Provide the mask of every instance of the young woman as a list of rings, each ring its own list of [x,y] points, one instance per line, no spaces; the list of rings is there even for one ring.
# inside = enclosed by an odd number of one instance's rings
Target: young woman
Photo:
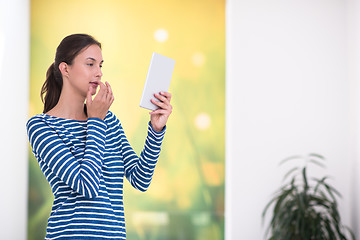
[[[101,81],[102,73],[101,69],[103,62],[100,43],[90,36],[85,34],[74,34],[64,38],[57,49],[54,63],[48,69],[46,79],[41,91],[44,107],[43,114],[32,117],[27,124],[27,129],[29,140],[40,167],[49,183],[55,198],[50,216],[48,220],[46,239],[126,239],[123,199],[123,177],[125,176],[134,188],[144,191],[149,187],[160,150],[168,118],[172,111],[170,103],[171,97],[170,93],[164,92],[155,95],[156,99],[151,101],[160,108],[150,113],[150,119],[144,148],[139,158],[130,145],[119,121],[109,109],[114,100],[113,93],[109,83]]]

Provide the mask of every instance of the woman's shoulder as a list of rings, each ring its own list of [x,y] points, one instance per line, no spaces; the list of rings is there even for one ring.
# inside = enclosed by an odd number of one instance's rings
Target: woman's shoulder
[[[46,121],[44,117],[44,114],[37,114],[29,119],[26,124],[26,127],[28,135],[29,135],[38,129],[44,129],[45,126],[45,128],[49,125],[45,123],[47,122]]]
[[[55,126],[62,125],[59,123],[66,120],[48,115],[44,113],[41,114],[39,114],[35,115],[28,120],[26,124],[27,128],[28,128],[31,126],[50,126]]]
[[[26,124],[27,126],[35,123],[41,121],[39,122],[44,122],[44,114],[38,114],[36,115],[35,115],[28,119],[27,123]]]
[[[61,118],[50,116],[52,115],[48,115],[44,113],[40,114],[35,115],[28,120],[27,124],[34,122],[50,122],[58,120],[61,120]]]

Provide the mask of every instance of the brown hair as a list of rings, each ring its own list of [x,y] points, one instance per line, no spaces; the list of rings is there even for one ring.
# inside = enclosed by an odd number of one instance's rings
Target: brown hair
[[[91,45],[98,45],[101,49],[101,43],[96,40],[91,36],[86,34],[75,34],[67,36],[63,39],[57,48],[55,58],[55,62],[51,64],[47,71],[46,75],[46,79],[41,89],[41,98],[44,105],[43,114],[51,110],[58,103],[60,96],[63,84],[62,74],[59,69],[59,64],[63,62],[67,63],[68,65],[72,64],[75,57],[85,48]]]

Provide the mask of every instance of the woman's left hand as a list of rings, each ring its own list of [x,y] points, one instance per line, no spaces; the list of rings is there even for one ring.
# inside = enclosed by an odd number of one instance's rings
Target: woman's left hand
[[[150,111],[151,119],[151,124],[154,130],[158,132],[162,131],[165,126],[167,122],[168,118],[172,112],[172,106],[170,103],[171,98],[171,94],[167,92],[161,92],[158,94],[154,94],[154,95],[159,101],[152,99],[151,100],[152,103],[159,107],[160,108],[151,112]]]

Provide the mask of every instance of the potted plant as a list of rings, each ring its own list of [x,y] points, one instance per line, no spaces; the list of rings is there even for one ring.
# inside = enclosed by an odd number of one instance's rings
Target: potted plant
[[[318,154],[309,154],[307,157],[295,156],[283,160],[280,164],[293,160],[304,160],[305,164],[301,167],[295,167],[291,169],[285,174],[284,179],[285,183],[266,206],[262,215],[263,221],[271,205],[273,207],[271,220],[267,229],[265,236],[271,239],[282,240],[286,239],[291,240],[307,240],[314,239],[318,240],[325,239],[346,239],[349,234],[353,240],[355,239],[354,235],[350,229],[342,225],[338,209],[338,203],[335,196],[341,197],[340,193],[333,187],[327,183],[328,177],[326,176],[320,179],[316,178],[309,179],[307,175],[307,167],[311,164],[315,164],[319,166],[324,167],[325,158]]]

